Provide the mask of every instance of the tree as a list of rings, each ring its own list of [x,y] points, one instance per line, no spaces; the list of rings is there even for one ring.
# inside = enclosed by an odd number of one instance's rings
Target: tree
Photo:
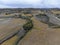
[[[33,27],[33,25],[32,20],[30,20],[25,24],[23,25],[23,29],[27,31],[26,32],[32,29]]]

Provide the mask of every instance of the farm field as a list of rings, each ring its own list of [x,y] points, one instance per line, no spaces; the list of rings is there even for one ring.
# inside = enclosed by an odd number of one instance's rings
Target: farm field
[[[60,28],[49,28],[48,25],[43,23],[39,21],[34,18],[31,19],[34,21],[34,28],[30,31],[28,33],[19,43],[18,45],[59,45],[60,43]]]
[[[20,45],[56,45],[54,44],[59,45],[59,36],[60,38],[59,34],[60,35],[59,31],[60,33],[60,28],[55,29],[57,28],[49,28],[48,25],[41,22],[34,18],[32,18],[34,24],[34,28],[32,30],[28,32],[26,36],[17,44]],[[11,45],[15,44],[15,40],[19,39],[18,38],[18,36],[14,36],[14,37],[8,40],[1,45]],[[56,40],[58,41],[53,41]],[[12,43],[9,43],[10,42]],[[56,43],[55,44],[55,42],[56,42]]]
[[[25,9],[24,11],[24,9],[20,11],[13,10],[15,11],[9,12],[8,10],[8,13],[2,13],[0,17],[0,42],[1,44],[0,45],[60,45],[60,27],[54,27],[54,28],[49,25],[50,24],[52,23],[47,21],[45,21],[49,23],[45,23],[40,20],[39,21],[40,17],[39,18],[37,17],[36,19],[36,15],[39,15],[44,14],[45,16],[45,12],[46,13],[44,9]],[[55,15],[59,15],[57,16],[59,17],[60,13],[60,11],[57,10],[48,10],[48,15],[50,14],[51,13]],[[56,17],[57,20],[58,18],[58,22],[60,22],[60,18],[59,18]],[[12,34],[13,36],[7,39],[7,37],[11,36]],[[53,21],[54,23],[54,20],[52,17]],[[57,26],[55,25],[51,24],[54,26]],[[49,16],[48,20],[50,18]],[[26,35],[23,34],[27,33],[26,34]],[[3,43],[1,43],[2,40]],[[21,41],[20,39],[21,36]],[[26,27],[23,27],[24,26]],[[30,27],[31,26],[33,27]],[[13,35],[14,34],[16,35]],[[5,40],[6,39],[8,40]],[[6,41],[3,41],[4,40]],[[49,12],[50,11],[50,13]]]
[[[1,23],[0,21],[0,40],[1,40],[7,36],[11,35],[19,30],[22,30],[20,29],[21,27],[25,22],[26,21],[18,18],[15,19],[15,18],[10,19],[12,18],[7,19],[9,18],[2,18],[4,19],[0,19]],[[22,23],[21,24],[21,22],[22,22]]]

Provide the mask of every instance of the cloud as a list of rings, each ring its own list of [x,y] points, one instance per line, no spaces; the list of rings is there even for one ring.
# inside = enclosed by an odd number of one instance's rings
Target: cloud
[[[13,7],[5,5],[0,5],[0,8],[16,8],[14,7]]]
[[[59,4],[60,6],[60,0],[0,0],[0,8],[3,7],[7,8],[5,7],[10,8],[8,7],[13,8],[11,7],[15,8],[13,7],[18,8],[16,7],[21,8],[19,7],[24,8],[25,7],[26,8],[30,7],[35,8],[53,8],[57,7],[60,8]]]
[[[46,0],[43,2],[45,6],[50,7],[58,7],[59,9],[60,5],[59,7],[60,4],[60,1],[58,0]]]
[[[24,4],[22,3],[27,4],[36,4],[41,2],[41,0],[0,0],[0,2],[4,3],[5,4],[22,4],[20,3]]]
[[[41,0],[0,0],[1,3],[0,4],[1,4],[14,7],[37,7],[37,5],[41,5],[39,4],[43,1]]]

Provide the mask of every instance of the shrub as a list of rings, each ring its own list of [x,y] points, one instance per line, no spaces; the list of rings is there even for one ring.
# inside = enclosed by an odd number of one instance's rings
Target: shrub
[[[32,20],[30,20],[25,24],[23,25],[23,29],[27,31],[31,30],[33,27],[33,25]]]

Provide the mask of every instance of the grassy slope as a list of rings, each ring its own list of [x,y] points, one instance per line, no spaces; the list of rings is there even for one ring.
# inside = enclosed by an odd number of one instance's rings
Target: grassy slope
[[[17,30],[21,29],[20,28],[25,22],[25,20],[19,19],[12,19],[14,20],[10,23],[14,24],[21,24],[21,26],[19,26],[12,28],[14,27],[8,26],[6,27],[5,25],[5,29],[10,29],[9,30],[10,31],[11,30],[12,33],[12,30]],[[15,36],[14,37],[8,40],[2,44],[0,45],[13,45],[15,40],[19,39],[17,38],[19,37]],[[0,39],[4,37],[5,36],[11,32],[7,32],[8,33],[0,38]],[[9,31],[7,30],[5,30],[7,31]],[[10,24],[10,25],[11,25],[12,24]],[[7,27],[8,27],[9,28],[7,28]],[[14,32],[15,31],[13,31],[13,32]]]
[[[60,28],[50,28],[45,24],[40,22],[34,18],[33,17],[34,25],[34,29],[33,27],[32,31],[28,32],[28,34],[20,41],[19,45],[60,45]]]
[[[44,42],[44,45],[46,43],[43,38],[45,37],[44,33],[45,34],[44,32],[47,26],[46,24],[42,25],[44,24],[34,18],[32,18],[34,24],[34,28],[30,31],[28,33],[21,41],[18,45],[38,45],[39,44],[40,45],[41,42],[40,41]],[[43,39],[43,40],[42,41],[42,39]]]

